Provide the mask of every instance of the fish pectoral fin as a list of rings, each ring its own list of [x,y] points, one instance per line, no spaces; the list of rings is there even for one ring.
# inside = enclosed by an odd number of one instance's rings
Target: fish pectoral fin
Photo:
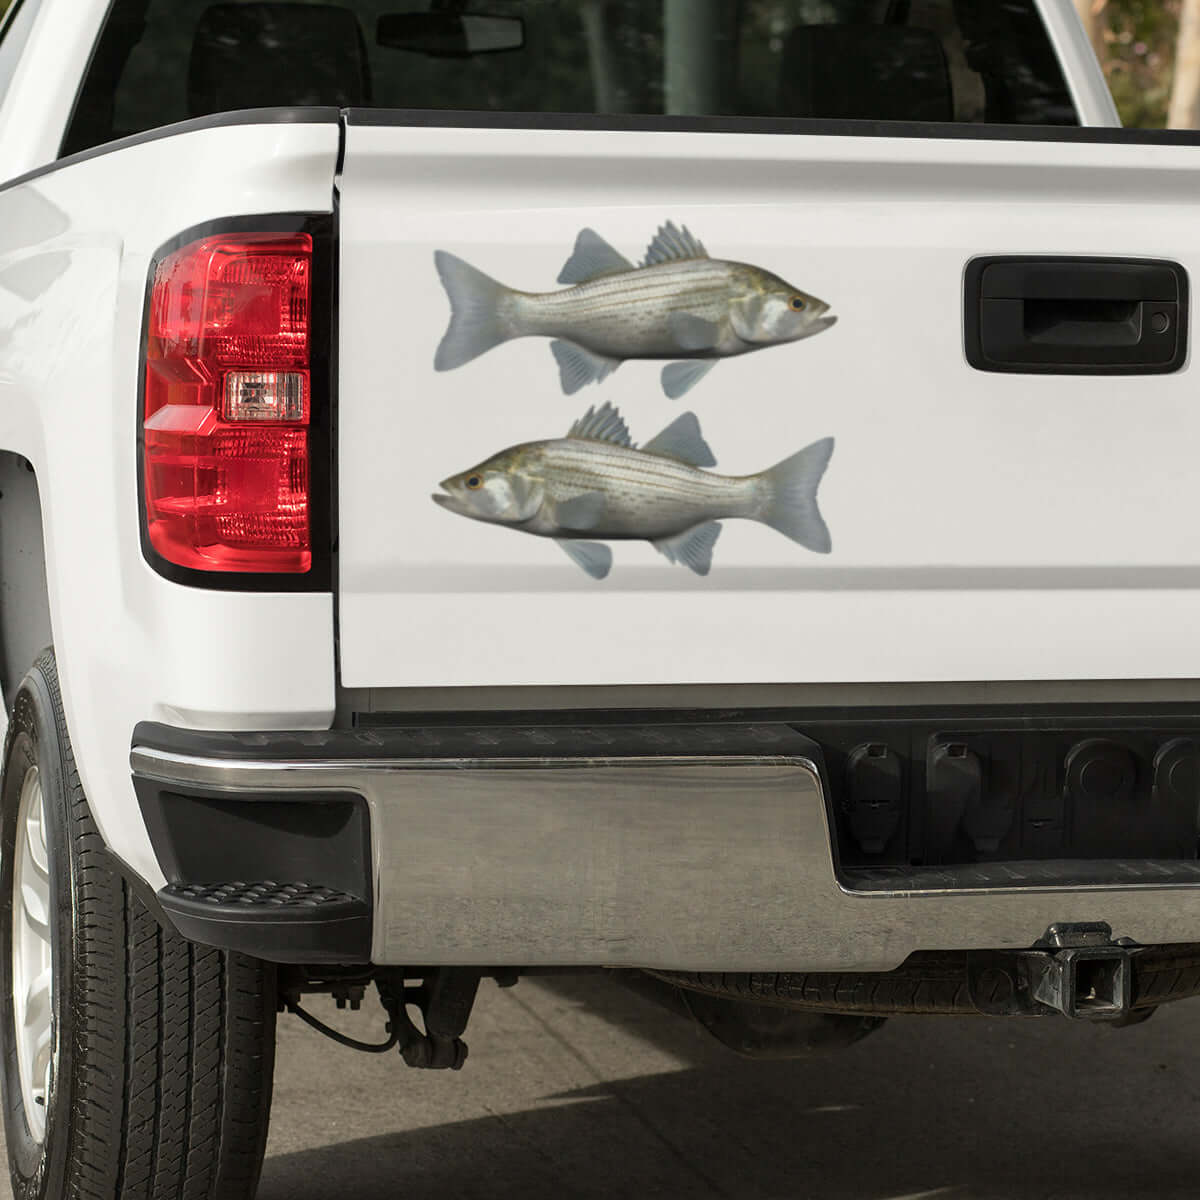
[[[558,503],[554,507],[554,521],[561,528],[568,531],[587,531],[595,528],[599,523],[604,511],[606,497],[600,492],[589,492]]]
[[[703,468],[716,466],[716,459],[702,435],[698,419],[694,413],[688,412],[680,416],[641,448],[644,452],[669,457],[691,465]]]
[[[590,228],[585,228],[578,236],[573,252],[560,272],[557,283],[575,286],[606,275],[636,270],[635,265]]]
[[[686,313],[672,313],[668,320],[668,327],[678,349],[687,352],[700,352],[715,349],[720,339],[720,329],[717,324],[695,315]]]
[[[550,346],[559,367],[563,392],[568,395],[573,395],[589,383],[603,381],[620,365],[621,360],[608,358],[593,353],[574,343],[555,339]]]
[[[685,395],[711,371],[716,364],[716,360],[706,359],[704,360],[691,360],[673,363],[665,367],[662,372],[662,384],[665,394],[672,399],[679,399]]]
[[[602,580],[609,574],[612,564],[612,553],[609,547],[601,543],[564,539],[556,539],[557,543],[569,557],[593,579]]]
[[[667,221],[658,231],[648,247],[643,266],[652,266],[667,262],[706,258],[710,257],[704,246],[686,227],[678,228],[672,221]]]
[[[711,570],[713,551],[723,526],[718,522],[709,522],[671,538],[653,541],[654,547],[671,562],[685,566],[698,575],[707,576]]]
[[[580,418],[575,421],[568,431],[568,437],[608,442],[615,445],[632,448],[633,442],[628,429],[618,409],[608,401],[597,408],[593,406]]]

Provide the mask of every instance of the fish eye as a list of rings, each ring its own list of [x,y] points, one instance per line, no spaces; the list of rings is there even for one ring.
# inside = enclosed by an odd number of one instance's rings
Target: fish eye
[[[478,474],[474,474],[466,479],[466,487],[471,490],[477,490],[481,488],[483,484],[483,478]]]
[[[798,296],[793,296],[790,301],[790,307],[793,311],[798,312],[804,311],[806,307],[806,303],[804,299]]]

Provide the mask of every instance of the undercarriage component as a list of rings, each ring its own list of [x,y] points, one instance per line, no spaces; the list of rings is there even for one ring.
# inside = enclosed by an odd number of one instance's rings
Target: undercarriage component
[[[756,973],[650,972],[659,980],[687,991],[801,1012],[872,1016],[918,1014],[1016,1016],[1066,1015],[1073,1018],[1111,1022],[1119,1027],[1137,1023],[1138,1015],[1165,1003],[1200,995],[1200,944],[1140,947],[1113,942],[1106,926],[1055,927],[1032,950],[1017,951],[922,952],[911,955],[899,969],[883,973]]]
[[[776,1005],[702,992],[675,985],[654,975],[639,971],[614,971],[614,976],[627,987],[703,1027],[718,1041],[741,1056],[756,1059],[790,1060],[809,1057],[852,1045],[883,1025],[886,1018],[858,1015],[845,1015],[792,1010]]]
[[[467,968],[406,969],[325,971],[317,975],[301,967],[282,968],[279,985],[279,1010],[292,1013],[318,1032],[344,1046],[367,1053],[383,1053],[397,1046],[407,1066],[421,1069],[462,1069],[469,1050],[462,1040],[483,972]],[[339,1008],[360,1009],[366,986],[373,980],[386,1015],[387,1040],[371,1044],[342,1034],[299,1005],[304,994],[330,994]],[[511,971],[497,980],[503,986],[511,986],[517,980]],[[418,1008],[424,1028],[418,1027],[408,1011],[410,1006]]]
[[[382,972],[376,980],[381,999],[391,1016],[393,1034],[397,1036],[401,1055],[407,1065],[414,1068],[460,1070],[466,1061],[468,1048],[461,1036],[465,1031],[474,1003],[482,972],[465,968],[437,968],[426,973],[418,986],[410,986],[408,973],[401,971]],[[419,1029],[408,1014],[408,1005],[417,1006],[422,1016],[424,1032]]]
[[[330,994],[340,1011],[348,1006],[353,1011],[360,1010],[366,987],[371,983],[371,975],[360,970],[331,970],[316,977],[301,967],[284,967],[280,969],[277,988],[278,1011],[291,1013],[318,1032],[345,1047],[368,1053],[383,1053],[392,1049],[398,1041],[394,1020],[385,1025],[390,1037],[382,1043],[369,1043],[350,1037],[331,1027],[300,1006],[301,997],[306,994]]]
[[[385,1053],[397,1045],[398,1039],[394,1021],[389,1021],[387,1025],[389,1036],[383,1043],[368,1043],[348,1036],[334,1029],[304,1009],[297,1003],[288,1003],[286,1010],[299,1018],[313,1029],[344,1047],[367,1053]]]

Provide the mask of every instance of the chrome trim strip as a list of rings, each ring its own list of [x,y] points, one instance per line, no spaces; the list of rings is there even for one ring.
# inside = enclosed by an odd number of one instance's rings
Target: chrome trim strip
[[[378,776],[408,770],[479,770],[597,768],[615,766],[643,768],[690,766],[801,766],[817,776],[817,767],[805,757],[789,755],[749,755],[657,756],[605,755],[538,757],[503,757],[437,758],[304,760],[283,761],[219,760],[135,747],[130,754],[130,766],[138,776],[167,783],[192,782],[211,788],[233,791],[290,790],[312,790],[305,778],[310,771],[317,778],[320,790],[350,790],[366,793]],[[335,782],[324,776],[335,775]]]

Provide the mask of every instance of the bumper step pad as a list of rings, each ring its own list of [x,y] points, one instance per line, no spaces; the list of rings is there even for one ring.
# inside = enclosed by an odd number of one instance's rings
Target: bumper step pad
[[[286,882],[267,881],[169,884],[157,894],[163,909],[184,937],[267,959],[295,961],[295,951],[312,955],[312,961],[363,961],[369,956],[370,908],[365,900],[329,886],[301,881]]]

